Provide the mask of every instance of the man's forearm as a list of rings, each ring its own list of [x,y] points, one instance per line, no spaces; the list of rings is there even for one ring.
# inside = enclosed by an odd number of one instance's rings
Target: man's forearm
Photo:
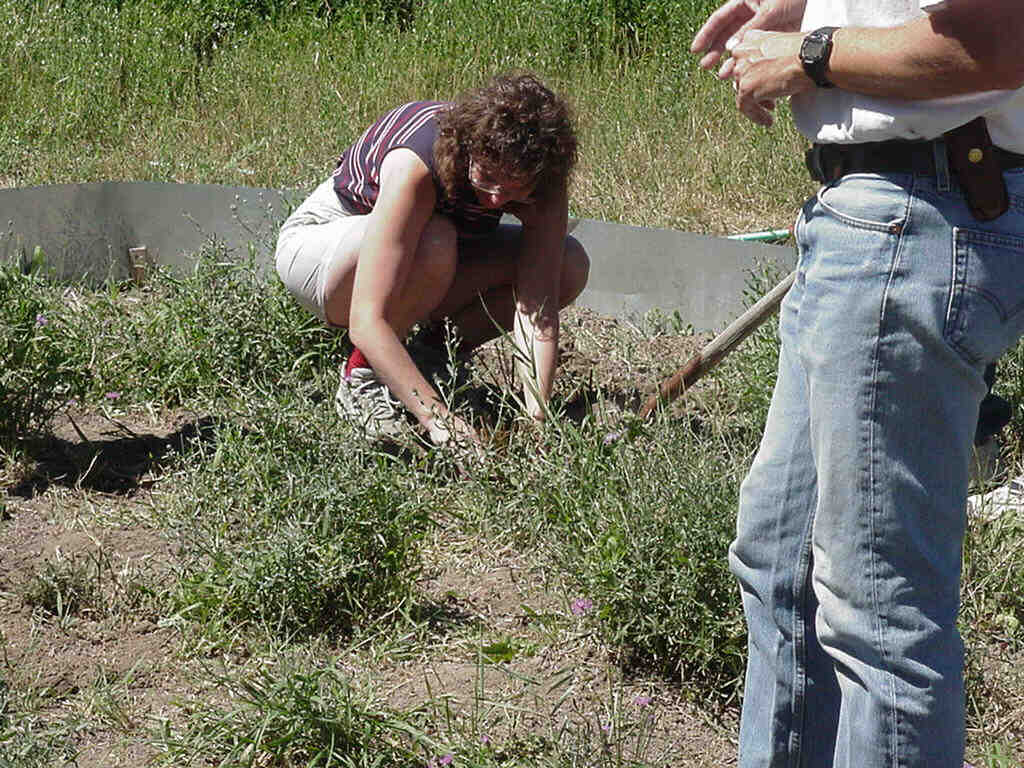
[[[1019,50],[1024,37],[1024,3],[989,0],[976,3],[957,2],[951,7],[894,28],[841,27],[833,36],[833,48],[827,77],[838,87],[863,95],[910,100],[930,99],[990,90],[1015,89],[1024,84],[1024,59]]]

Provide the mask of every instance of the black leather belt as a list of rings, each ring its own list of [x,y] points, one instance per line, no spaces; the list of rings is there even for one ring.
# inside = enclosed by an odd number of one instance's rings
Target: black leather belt
[[[936,141],[891,140],[887,141],[850,144],[814,144],[806,154],[805,161],[812,178],[824,184],[846,174],[860,172],[883,173],[917,173],[936,176],[935,161]],[[1002,170],[1024,167],[1024,154],[1011,152],[992,146],[989,151],[993,151]]]

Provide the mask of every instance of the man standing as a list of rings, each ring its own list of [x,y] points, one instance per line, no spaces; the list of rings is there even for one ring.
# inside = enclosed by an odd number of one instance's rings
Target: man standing
[[[771,125],[775,100],[789,96],[796,126],[813,144],[806,161],[821,188],[800,212],[795,230],[799,253],[797,278],[780,311],[781,348],[778,377],[760,450],[741,488],[737,536],[730,550],[730,566],[739,580],[749,631],[749,655],[740,733],[740,766],[961,768],[964,749],[963,647],[956,628],[969,461],[987,367],[1024,332],[1024,5],[1015,0],[730,0],[709,18],[692,42],[704,68],[719,66],[718,76],[733,82],[738,110],[758,124]]]

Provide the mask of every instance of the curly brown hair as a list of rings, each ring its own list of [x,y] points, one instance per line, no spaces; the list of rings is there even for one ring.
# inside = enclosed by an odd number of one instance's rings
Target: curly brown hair
[[[468,168],[471,157],[488,171],[496,171],[515,180],[536,180],[536,189],[544,189],[556,183],[567,183],[577,158],[577,141],[570,107],[564,99],[554,93],[532,74],[514,72],[497,75],[485,86],[467,93],[439,116],[439,131],[434,147],[435,164],[440,182],[447,196],[453,200],[468,184]]]

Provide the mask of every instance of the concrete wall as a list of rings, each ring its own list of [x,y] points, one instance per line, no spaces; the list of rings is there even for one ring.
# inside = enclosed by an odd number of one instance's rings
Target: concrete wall
[[[278,224],[303,197],[303,192],[210,185],[105,182],[0,190],[0,258],[10,259],[32,254],[37,246],[45,252],[48,262],[64,280],[86,276],[100,282],[108,277],[125,278],[131,275],[129,249],[145,246],[152,260],[185,270],[195,252],[214,237],[242,256],[252,247],[269,266]],[[665,229],[641,228],[582,218],[573,233],[585,245],[592,260],[591,280],[579,303],[607,315],[640,316],[653,309],[675,314],[698,330],[718,330],[743,310],[743,291],[751,270],[770,264],[789,272],[795,259],[792,247],[743,242]]]

